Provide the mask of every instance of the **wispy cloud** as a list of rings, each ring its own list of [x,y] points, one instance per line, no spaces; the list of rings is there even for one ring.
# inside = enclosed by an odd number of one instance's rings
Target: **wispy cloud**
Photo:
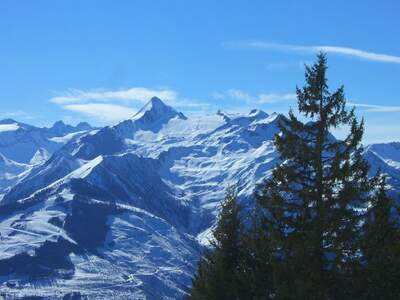
[[[88,90],[70,89],[53,97],[48,100],[52,103],[59,105],[62,109],[80,113],[103,122],[111,122],[118,121],[132,117],[137,110],[154,96],[158,97],[168,104],[173,106],[178,109],[183,108],[190,110],[199,110],[208,108],[209,104],[191,99],[181,98],[176,91],[169,89],[155,89],[140,87],[132,87],[128,89],[118,90],[99,89],[93,90]]]
[[[284,102],[291,101],[296,99],[296,94],[290,93],[281,94],[275,93],[263,93],[256,95],[251,95],[248,93],[239,89],[230,89],[223,92],[216,92],[213,94],[213,98],[218,100],[219,99],[229,99],[241,101],[245,102],[247,104],[267,104]]]
[[[64,109],[81,113],[93,118],[99,119],[106,122],[112,122],[130,118],[134,115],[136,111],[129,107],[120,105],[100,103],[86,103],[84,104],[68,104],[63,106]]]
[[[288,101],[292,101],[297,99],[296,96],[296,94],[292,93],[280,94],[270,93],[268,94],[260,94],[258,97],[258,103],[261,104],[275,103]]]
[[[358,107],[365,110],[367,112],[381,113],[400,112],[400,106],[393,106],[375,105],[371,104],[355,103],[349,102],[348,105],[356,107]]]
[[[60,96],[56,96],[50,99],[50,102],[58,104],[85,103],[96,101],[99,102],[126,101],[124,102],[139,102],[143,103],[148,101],[151,97],[155,96],[160,98],[166,101],[175,101],[177,98],[177,94],[175,91],[167,89],[152,89],[140,87],[128,88],[130,89],[111,91],[113,90],[106,90],[102,89],[85,91],[77,89],[70,89],[64,93]]]
[[[327,53],[338,54],[360,58],[371,61],[400,64],[400,56],[378,53],[347,47],[333,46],[329,45],[313,46],[308,46],[285,44],[265,42],[263,41],[254,41],[250,42],[238,42],[228,43],[229,45],[233,45],[252,48],[265,49],[269,49],[282,51],[299,52],[309,52],[314,53],[322,51]]]
[[[8,118],[16,118],[29,119],[33,119],[36,117],[32,115],[27,113],[27,112],[20,110],[16,110],[18,111],[4,112],[0,112],[0,117],[1,119]]]
[[[255,99],[254,97],[243,91],[238,89],[229,89],[229,90],[221,92],[214,92],[212,95],[213,98],[217,100],[227,99],[243,101],[243,102],[250,103],[254,101]]]

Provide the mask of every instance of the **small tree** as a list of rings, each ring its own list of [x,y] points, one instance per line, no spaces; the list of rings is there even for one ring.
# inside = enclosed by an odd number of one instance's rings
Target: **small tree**
[[[263,220],[257,210],[254,210],[250,215],[250,219],[249,226],[243,235],[242,250],[242,258],[239,267],[240,268],[239,275],[239,284],[243,287],[242,292],[242,299],[262,300],[267,299],[272,299],[275,293],[274,286],[272,266],[272,251],[267,230],[262,222]]]
[[[215,280],[216,273],[213,267],[214,267],[213,256],[211,252],[206,252],[200,259],[198,263],[198,268],[192,282],[192,287],[190,291],[190,294],[187,299],[200,300],[216,299],[216,292],[218,288],[217,282]]]
[[[237,201],[237,194],[233,188],[229,188],[226,194],[225,200],[222,204],[218,222],[213,234],[213,238],[211,244],[213,248],[210,253],[204,256],[200,261],[198,270],[193,282],[193,286],[188,299],[245,299],[240,297],[240,291],[241,287],[238,285],[239,275],[238,275],[241,256],[241,252],[243,248],[241,244],[242,236],[241,208]]]
[[[387,196],[385,187],[386,183],[385,178],[381,178],[379,189],[372,201],[364,226],[363,252],[366,265],[363,275],[363,280],[362,289],[365,299],[399,299],[400,293],[400,287],[399,283],[400,273],[400,233],[399,224],[395,222],[393,211],[394,206],[392,200]]]

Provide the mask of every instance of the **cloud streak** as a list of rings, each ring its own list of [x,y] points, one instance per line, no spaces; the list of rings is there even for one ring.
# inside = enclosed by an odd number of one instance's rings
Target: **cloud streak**
[[[379,113],[383,113],[400,112],[400,106],[393,106],[375,105],[371,104],[355,103],[349,102],[348,105],[356,107],[358,107],[365,110],[367,112]]]
[[[20,110],[16,111],[8,112],[0,112],[0,118],[20,118],[31,119],[35,118],[33,116],[29,114],[24,111]]]
[[[292,101],[297,99],[296,94],[292,93],[280,94],[270,93],[268,94],[260,94],[258,97],[258,103],[261,104],[265,104],[276,103],[281,102]]]
[[[60,95],[50,98],[50,102],[58,105],[63,109],[83,114],[88,117],[99,120],[103,122],[113,122],[118,121],[132,117],[141,106],[155,96],[161,99],[167,103],[177,108],[185,108],[189,110],[196,110],[209,108],[209,104],[189,99],[180,98],[176,91],[169,89],[155,89],[140,87],[132,87],[132,88],[121,90],[112,90],[102,89],[90,90],[70,89]]]
[[[63,106],[63,109],[77,112],[82,113],[89,117],[95,118],[107,122],[113,122],[118,121],[132,117],[137,111],[129,107],[120,105],[100,103],[86,103],[84,104],[68,104]]]
[[[137,102],[144,103],[148,101],[151,97],[155,96],[160,98],[166,101],[175,101],[177,98],[177,94],[175,91],[167,89],[151,89],[140,87],[135,87],[130,89],[113,91],[100,89],[101,90],[93,90],[85,91],[77,89],[69,89],[64,95],[51,98],[50,102],[58,104],[85,103],[96,101],[97,102],[110,102],[114,101]]]
[[[323,52],[343,55],[360,58],[366,60],[379,62],[400,64],[400,56],[371,52],[359,49],[352,48],[348,47],[332,46],[328,45],[316,46],[305,46],[286,44],[274,43],[259,41],[255,41],[251,42],[240,42],[235,45],[247,47],[249,48],[268,49],[281,51],[315,53],[322,51]]]
[[[175,91],[168,89],[152,89],[140,87],[132,87],[132,88],[121,90],[108,90],[104,89],[90,90],[69,89],[61,95],[53,97],[49,100],[52,103],[59,105],[62,109],[83,114],[88,117],[99,120],[103,122],[115,122],[132,117],[136,112],[138,108],[155,96],[160,98],[169,103],[176,103],[178,95]]]
[[[263,93],[256,95],[251,95],[246,92],[239,89],[230,89],[223,92],[217,92],[213,94],[213,98],[218,100],[225,99],[229,99],[241,101],[247,104],[254,104],[252,105],[261,104],[266,104],[279,103],[296,100],[296,94],[292,93],[279,94],[277,93]]]

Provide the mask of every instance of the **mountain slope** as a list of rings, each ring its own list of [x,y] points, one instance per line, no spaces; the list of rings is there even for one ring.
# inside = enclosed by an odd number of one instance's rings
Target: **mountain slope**
[[[397,199],[399,198],[400,184],[400,142],[393,142],[391,143],[382,143],[369,145],[366,147],[364,156],[369,162],[371,167],[370,170],[370,174],[371,176],[375,174],[379,171],[387,175],[388,177],[388,183],[391,188],[391,195]]]
[[[6,157],[20,163],[29,163],[38,150],[44,150],[51,154],[71,138],[92,129],[88,123],[79,123],[76,127],[65,124],[61,121],[56,122],[51,128],[41,128],[33,126],[10,119],[5,119],[0,121],[0,152]],[[72,134],[68,139],[67,134]]]
[[[26,175],[29,170],[34,167],[44,163],[50,158],[51,154],[62,147],[65,143],[86,133],[92,129],[88,123],[81,123],[76,126],[67,125],[60,121],[56,122],[51,128],[41,128],[33,126],[10,119],[5,119],[0,121],[0,198],[17,182]]]
[[[207,245],[225,189],[230,185],[238,185],[240,201],[249,203],[256,183],[269,176],[272,169],[279,161],[273,142],[273,136],[279,132],[278,125],[284,116],[274,113],[270,115],[260,110],[253,110],[248,114],[229,114],[220,112],[216,114],[186,117],[157,98],[153,98],[135,116],[118,124],[89,132],[70,140],[47,160],[36,165],[6,194],[0,204],[0,232],[2,240],[0,247],[0,290],[13,295],[59,297],[78,291],[92,299],[182,299],[195,269],[197,259],[203,246]],[[400,154],[397,144],[389,145],[371,145],[366,147],[365,156],[372,164],[372,172],[379,167],[393,177],[391,181],[394,191],[400,178],[398,165]]]

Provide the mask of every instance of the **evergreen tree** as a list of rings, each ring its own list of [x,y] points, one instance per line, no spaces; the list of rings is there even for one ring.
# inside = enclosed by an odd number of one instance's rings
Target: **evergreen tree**
[[[240,295],[246,291],[242,291],[242,286],[238,284],[240,267],[241,251],[245,248],[241,245],[243,229],[241,218],[241,208],[237,201],[237,194],[233,188],[229,188],[226,195],[225,200],[222,204],[218,222],[213,234],[213,238],[211,242],[213,249],[200,260],[199,267],[193,282],[193,286],[188,299],[216,299],[220,300],[229,299],[247,299]]]
[[[282,133],[276,136],[275,144],[281,156],[282,164],[275,168],[271,177],[256,189],[257,206],[264,211],[264,221],[268,229],[268,239],[273,251],[274,280],[276,291],[276,299],[343,299],[352,297],[351,280],[347,280],[359,261],[359,251],[358,234],[360,219],[356,209],[364,206],[371,186],[367,176],[369,166],[362,158],[362,147],[360,143],[363,133],[363,121],[358,122],[354,114],[354,110],[347,110],[343,86],[332,93],[329,92],[326,78],[327,62],[325,54],[320,53],[317,57],[317,61],[312,67],[306,66],[305,74],[306,84],[303,88],[297,88],[298,110],[308,122],[303,124],[290,110],[288,119],[283,120],[280,126]],[[341,125],[350,127],[350,132],[344,140],[336,140],[328,131]]]
[[[387,196],[385,188],[386,181],[384,177],[380,183],[379,189],[376,195],[373,199],[364,226],[363,252],[366,265],[364,272],[362,274],[362,283],[361,290],[363,294],[363,299],[399,299],[400,295],[400,287],[399,283],[400,273],[400,233],[399,224],[395,222],[393,211],[393,201]]]
[[[266,299],[273,299],[274,294],[275,294],[273,282],[272,261],[272,253],[267,232],[262,219],[258,211],[253,211],[250,217],[251,219],[249,228],[243,233],[242,252],[242,258],[239,265],[239,283],[244,289],[245,293],[242,293],[243,299],[261,300]]]
[[[216,273],[214,268],[213,253],[207,251],[200,259],[198,263],[198,268],[192,282],[192,287],[190,291],[190,294],[187,299],[197,300],[201,300],[216,299],[216,293],[218,289],[217,282],[215,281]]]

